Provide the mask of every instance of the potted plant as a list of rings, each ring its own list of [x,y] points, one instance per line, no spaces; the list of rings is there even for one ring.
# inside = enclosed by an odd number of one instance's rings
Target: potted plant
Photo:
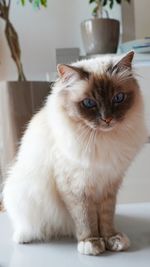
[[[12,58],[14,61],[16,65],[18,73],[18,80],[22,81],[26,80],[21,60],[21,52],[18,35],[13,25],[10,20],[10,14],[11,0],[0,0],[0,18],[4,20],[5,22],[5,34],[6,38],[11,54]],[[27,0],[36,7],[40,7],[40,5],[46,7],[47,1],[48,0]],[[23,6],[26,4],[26,0],[20,0],[20,1]]]
[[[20,138],[23,133],[27,123],[30,119],[35,111],[38,110],[42,103],[44,98],[47,96],[50,90],[50,86],[48,82],[32,81],[27,81],[24,73],[23,66],[21,59],[21,50],[18,35],[13,25],[10,20],[10,13],[11,5],[15,3],[16,5],[17,0],[13,1],[9,0],[0,0],[0,18],[4,20],[5,24],[5,34],[8,45],[10,49],[10,54],[16,65],[18,74],[18,81],[6,81],[0,82],[0,125],[3,127],[0,127],[0,180],[4,177],[5,171],[10,163],[14,156],[19,143]],[[28,2],[38,9],[42,6],[46,8],[47,0],[20,0],[18,2],[24,6]],[[0,182],[0,188],[1,186],[1,180]]]
[[[116,3],[121,4],[122,0],[89,0],[89,4],[93,4],[95,5],[92,12],[93,18],[91,19],[85,20],[85,21],[81,23],[81,32],[85,49],[87,55],[100,54],[112,53],[116,53],[118,45],[119,39],[120,28],[120,24],[118,20],[109,18],[108,12],[103,8],[107,5],[112,9],[114,6],[115,1]],[[130,0],[123,0],[124,1],[130,2]],[[104,12],[106,17],[105,19],[104,17]]]

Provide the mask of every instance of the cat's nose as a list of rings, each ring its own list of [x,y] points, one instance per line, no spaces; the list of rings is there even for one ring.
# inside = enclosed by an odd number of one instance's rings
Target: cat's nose
[[[102,119],[105,123],[109,124],[111,122],[112,118],[113,117],[109,117],[104,119],[103,117]]]

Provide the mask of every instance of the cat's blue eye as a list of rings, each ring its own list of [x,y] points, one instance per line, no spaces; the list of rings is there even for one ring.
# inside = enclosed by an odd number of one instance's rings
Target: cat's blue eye
[[[114,104],[115,103],[119,103],[118,104],[124,101],[125,97],[125,94],[122,92],[120,92],[114,96],[112,100]]]
[[[93,108],[97,106],[96,102],[92,99],[88,98],[87,98],[83,100],[82,103],[84,107],[88,109]]]

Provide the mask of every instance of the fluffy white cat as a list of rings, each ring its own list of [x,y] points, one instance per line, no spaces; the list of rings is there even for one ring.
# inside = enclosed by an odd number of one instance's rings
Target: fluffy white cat
[[[26,243],[36,240],[46,240],[56,236],[73,235],[77,238],[79,253],[97,255],[108,249],[114,251],[128,249],[129,241],[125,235],[117,232],[114,227],[113,220],[117,192],[125,172],[133,159],[146,140],[147,134],[144,120],[143,103],[138,84],[134,76],[131,65],[133,51],[118,61],[110,58],[106,60],[96,59],[84,60],[71,65],[58,65],[59,78],[54,85],[45,105],[31,120],[24,135],[14,164],[10,169],[3,191],[4,204],[12,221],[14,229],[14,241],[21,243]]]

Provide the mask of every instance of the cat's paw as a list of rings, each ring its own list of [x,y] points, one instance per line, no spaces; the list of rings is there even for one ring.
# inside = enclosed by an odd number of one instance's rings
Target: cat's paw
[[[15,231],[13,236],[13,240],[15,243],[22,244],[26,244],[31,243],[33,239],[30,234],[24,232],[16,231]]]
[[[104,252],[105,250],[105,244],[103,238],[87,238],[86,240],[82,241],[81,240],[78,244],[78,247],[77,248],[79,253],[87,255],[95,255],[95,256],[100,254]]]
[[[106,249],[112,251],[123,251],[128,249],[130,245],[130,241],[126,235],[122,233],[119,233],[115,235],[107,238],[105,238],[105,241]]]

